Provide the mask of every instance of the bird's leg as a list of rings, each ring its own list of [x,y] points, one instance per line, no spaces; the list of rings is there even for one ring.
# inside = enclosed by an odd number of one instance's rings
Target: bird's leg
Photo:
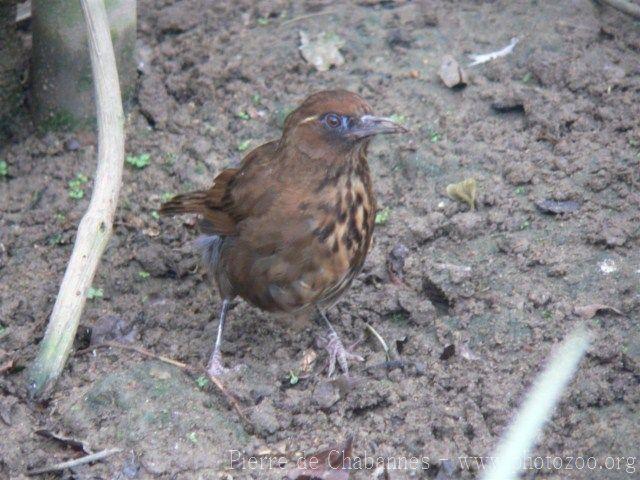
[[[210,376],[217,377],[223,374],[227,369],[223,366],[221,356],[221,346],[226,316],[229,308],[230,302],[228,299],[224,299],[222,305],[219,322],[217,335],[214,347],[214,349],[209,362],[207,371]]]
[[[326,316],[325,312],[318,307],[317,310],[330,331],[328,341],[325,346],[325,347],[329,354],[329,363],[328,376],[331,377],[335,371],[336,363],[340,366],[345,376],[349,378],[349,370],[348,365],[350,360],[361,361],[365,361],[362,357],[350,351],[357,343],[348,348],[345,348],[337,332]]]

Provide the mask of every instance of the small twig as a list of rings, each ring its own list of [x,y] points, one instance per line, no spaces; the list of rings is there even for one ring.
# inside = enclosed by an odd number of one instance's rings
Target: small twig
[[[100,460],[117,453],[121,452],[121,448],[111,448],[113,449],[108,449],[76,459],[37,469],[27,471],[26,474],[30,476],[38,475],[51,472],[60,471]]]
[[[98,348],[117,348],[123,350],[134,352],[146,357],[155,359],[162,362],[175,366],[191,374],[197,375],[202,373],[202,371],[187,364],[161,355],[156,354],[142,347],[123,344],[116,342],[107,341],[76,352],[76,355],[81,355],[89,353]],[[207,374],[207,376],[225,398],[229,405],[233,408],[244,423],[251,428],[254,428],[238,402],[220,379],[211,376]]]
[[[484,54],[474,54],[468,55],[472,61],[469,65],[470,67],[484,63],[507,55],[511,53],[517,44],[519,40],[518,38],[512,38],[509,44],[505,47],[499,50],[491,52]]]
[[[390,358],[389,349],[389,348],[386,342],[382,336],[374,329],[374,327],[367,323],[365,323],[366,329],[371,333],[372,333],[382,346],[385,352],[385,354],[388,360]]]
[[[606,4],[613,8],[634,18],[640,20],[640,6],[626,0],[595,0],[598,2]]]
[[[85,454],[90,455],[94,453],[87,445],[84,441],[75,439],[76,438],[65,436],[47,429],[41,429],[34,432],[34,433],[41,436],[55,441],[65,446],[73,448],[77,450],[81,450]]]
[[[142,347],[132,345],[128,345],[109,341],[107,341],[102,343],[94,345],[82,350],[77,350],[76,355],[81,355],[92,352],[93,350],[101,348],[118,348],[118,349],[130,351],[138,353],[146,357],[152,358],[175,366],[184,370],[194,370],[189,365],[161,355],[156,354]]]
[[[279,25],[279,28],[289,24],[295,23],[296,22],[319,16],[336,14],[338,12],[332,11],[327,11],[323,12],[318,12],[304,15],[292,18],[283,22]]]
[[[233,408],[244,423],[253,431],[253,425],[249,419],[243,411],[240,405],[236,399],[229,393],[226,387],[222,381],[215,377],[208,375],[207,376],[217,388],[225,397],[227,401]]]

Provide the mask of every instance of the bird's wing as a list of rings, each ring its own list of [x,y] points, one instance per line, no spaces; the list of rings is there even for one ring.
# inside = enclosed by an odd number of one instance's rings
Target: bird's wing
[[[201,227],[204,233],[225,236],[237,234],[236,225],[250,214],[251,209],[259,198],[251,198],[257,196],[250,193],[252,189],[258,196],[260,189],[260,179],[255,179],[255,188],[237,188],[237,183],[244,183],[245,179],[251,181],[253,167],[262,162],[269,161],[277,145],[277,141],[272,141],[253,150],[244,158],[239,168],[232,168],[224,170],[215,178],[212,186],[208,190],[196,191],[178,195],[162,205],[159,212],[164,215],[170,215],[188,213],[195,213],[202,216]]]

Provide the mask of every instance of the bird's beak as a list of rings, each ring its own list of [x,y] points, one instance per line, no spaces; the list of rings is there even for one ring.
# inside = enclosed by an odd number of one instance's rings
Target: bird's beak
[[[358,121],[349,131],[349,135],[357,139],[361,139],[375,135],[381,134],[404,133],[409,132],[406,128],[388,118],[368,115],[363,115]]]

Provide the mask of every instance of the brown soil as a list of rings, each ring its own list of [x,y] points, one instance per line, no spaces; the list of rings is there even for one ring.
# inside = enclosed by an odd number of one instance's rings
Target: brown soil
[[[78,222],[87,206],[91,181],[82,200],[69,198],[67,183],[80,173],[92,178],[97,153],[90,138],[53,134],[37,137],[28,123],[20,127],[22,135],[2,147],[0,157],[8,162],[9,176],[0,180],[0,363],[13,358],[14,367],[0,375],[0,477],[23,478],[27,469],[80,456],[77,450],[34,433],[43,428],[86,441],[95,450],[120,446],[122,453],[72,471],[72,478],[281,478],[285,469],[249,469],[248,455],[312,453],[353,435],[356,456],[429,457],[429,469],[390,471],[386,477],[365,469],[354,472],[352,478],[472,478],[479,468],[460,466],[459,457],[489,455],[554,346],[581,321],[573,308],[598,303],[618,308],[622,315],[603,310],[587,322],[596,340],[533,454],[565,458],[563,469],[532,470],[530,478],[631,478],[639,474],[630,459],[638,456],[640,384],[640,188],[640,27],[632,19],[588,1],[534,2],[260,2],[143,0],[139,7],[140,90],[127,124],[127,154],[151,154],[151,164],[141,171],[127,166],[114,234],[93,285],[104,294],[87,302],[76,347],[86,347],[89,339],[128,342],[195,366],[204,366],[214,339],[219,300],[199,264],[192,242],[198,235],[192,220],[155,218],[163,194],[207,186],[218,171],[241,160],[238,144],[250,139],[251,148],[277,136],[284,113],[312,91],[340,86],[362,93],[379,113],[403,115],[413,132],[410,137],[378,139],[372,147],[371,162],[380,207],[388,209],[388,222],[379,226],[364,271],[330,314],[346,341],[358,340],[370,323],[393,350],[390,363],[372,335],[356,348],[366,361],[353,367],[356,385],[328,381],[323,369],[327,355],[314,341],[323,331],[316,325],[294,325],[239,303],[232,309],[224,349],[226,363],[241,366],[227,378],[254,428],[248,432],[217,391],[174,367],[121,350],[104,349],[71,358],[51,401],[36,404],[25,398],[25,367],[34,357],[68,259]],[[322,74],[307,65],[298,53],[299,30],[335,32],[344,39],[345,64]],[[451,90],[436,75],[444,54],[456,57],[470,76],[467,88]],[[446,184],[475,177],[479,192],[476,212],[445,197]],[[514,35],[521,40],[509,56],[469,69],[467,55],[501,49]],[[556,215],[542,213],[535,204],[546,199],[578,201],[578,211]],[[567,468],[567,457],[594,457],[599,465],[595,470]],[[231,449],[245,452],[245,470],[231,469]],[[318,354],[312,370],[303,376],[299,365],[310,350]],[[394,250],[393,278],[386,261]]]

